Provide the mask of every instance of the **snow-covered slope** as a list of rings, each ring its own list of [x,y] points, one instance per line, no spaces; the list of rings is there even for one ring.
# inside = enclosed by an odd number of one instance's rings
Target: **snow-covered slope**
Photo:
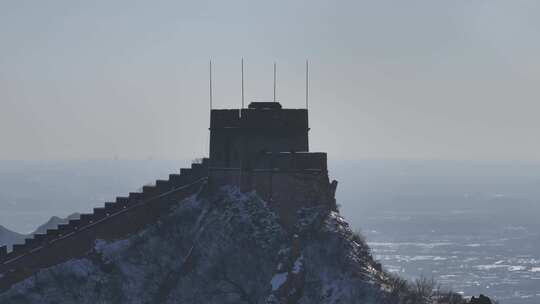
[[[212,194],[193,196],[178,203],[171,213],[161,218],[159,222],[128,238],[109,242],[98,240],[93,249],[86,257],[72,260],[40,271],[33,276],[15,285],[0,295],[0,303],[247,303],[398,303],[400,297],[391,294],[388,277],[373,260],[365,243],[353,233],[344,219],[336,212],[315,208],[301,210],[299,219],[293,231],[286,231],[272,209],[254,193],[240,193],[235,187],[225,187]]]

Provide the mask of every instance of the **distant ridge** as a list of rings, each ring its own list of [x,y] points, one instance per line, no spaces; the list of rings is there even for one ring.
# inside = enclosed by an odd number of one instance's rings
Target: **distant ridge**
[[[17,233],[17,232],[12,231],[1,225],[0,226],[0,246],[5,245],[7,245],[9,249],[10,248],[11,248],[13,244],[19,243],[23,243],[26,237],[26,235]]]
[[[70,220],[74,219],[78,219],[81,215],[78,213],[74,213],[64,218],[62,218],[57,216],[53,216],[45,223],[41,225],[32,233],[29,235],[36,234],[45,234],[48,228],[49,229],[55,229],[61,224],[67,224]]]
[[[24,234],[18,233],[0,225],[0,246],[7,245],[10,250],[14,244],[23,244],[26,238],[30,238],[33,234],[45,234],[48,229],[54,229],[58,227],[58,225],[65,224],[69,222],[69,220],[76,219],[80,217],[80,213],[74,213],[64,218],[56,216],[52,216],[48,221],[36,228],[36,230],[29,234]]]

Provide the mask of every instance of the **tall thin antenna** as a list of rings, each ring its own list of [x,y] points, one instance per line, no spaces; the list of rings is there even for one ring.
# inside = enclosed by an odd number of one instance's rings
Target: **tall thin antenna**
[[[273,101],[276,102],[276,62],[274,62],[273,67]]]
[[[241,109],[245,108],[244,107],[244,59],[242,56],[241,61],[241,97],[242,105]]]
[[[209,96],[210,110],[212,110],[213,97],[213,93],[212,76],[212,61],[210,58],[209,67]]]
[[[308,109],[309,102],[308,104],[309,98],[309,62],[306,58],[306,63],[305,85],[305,97],[306,109]]]
[[[210,58],[209,63],[209,106],[210,110],[209,121],[209,125],[208,142],[207,140],[208,146],[208,155],[210,158],[211,139],[211,135],[212,119],[211,119],[213,104],[213,94],[212,75],[212,61]]]

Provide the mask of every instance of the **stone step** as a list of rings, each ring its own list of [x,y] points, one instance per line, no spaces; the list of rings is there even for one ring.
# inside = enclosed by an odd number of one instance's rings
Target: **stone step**
[[[190,168],[181,168],[180,170],[180,174],[183,175],[189,176],[193,174],[193,170]]]
[[[62,224],[58,225],[58,230],[60,230],[62,232],[67,231],[71,229],[71,225],[70,227],[69,223],[65,223],[67,224]]]
[[[74,225],[73,226],[78,228],[90,223],[91,220],[92,222],[93,214],[81,214],[80,217],[79,222],[74,222],[77,220],[74,220],[70,221],[70,225]]]
[[[157,192],[157,188],[155,186],[147,185],[148,186],[143,186],[142,191],[145,194],[149,197],[156,194]]]
[[[172,190],[172,183],[171,183],[167,180],[157,180],[156,182],[156,186],[158,193],[163,193]]]
[[[12,251],[13,255],[17,255],[25,251],[26,251],[26,245],[24,244],[14,244],[12,248]]]
[[[71,229],[71,226],[68,224],[60,224],[57,229],[59,230],[60,234],[65,235],[63,234],[67,234]]]
[[[202,167],[197,167],[193,169],[192,174],[192,182],[200,178],[205,175],[206,175],[206,170]]]
[[[137,201],[140,200],[144,199],[144,194],[139,192],[130,192],[129,195],[129,202],[132,203]]]
[[[180,178],[181,175],[179,174],[169,174],[169,179],[167,179],[171,182],[175,182],[173,181],[177,179]]]
[[[37,242],[41,242],[47,238],[47,235],[45,234],[36,234],[35,233],[34,238]]]
[[[100,219],[106,216],[107,211],[106,210],[104,207],[98,207],[93,209],[93,219]]]
[[[28,238],[26,239],[25,240],[25,245],[29,246],[33,246],[39,243],[35,238]]]
[[[83,224],[83,221],[80,219],[74,219],[69,221],[70,231],[75,231],[79,229]]]
[[[49,236],[52,237],[57,236],[59,235],[59,231],[56,229],[47,229],[46,233],[48,237]]]
[[[169,176],[169,180],[171,184],[172,188],[177,188],[181,186],[185,185],[185,178],[181,177],[183,176],[179,174],[170,174]]]
[[[7,246],[3,245],[5,246],[0,246],[0,261],[6,257],[7,255]]]
[[[208,158],[204,158],[201,163],[198,163],[192,164],[192,168],[197,178],[197,179],[208,175],[208,166],[209,160]]]
[[[125,206],[126,205],[129,203],[129,198],[127,197],[117,197],[116,199],[116,203],[120,204]]]
[[[114,213],[122,209],[123,209],[123,205],[113,202],[106,202],[104,206],[105,206],[105,208],[109,214]]]

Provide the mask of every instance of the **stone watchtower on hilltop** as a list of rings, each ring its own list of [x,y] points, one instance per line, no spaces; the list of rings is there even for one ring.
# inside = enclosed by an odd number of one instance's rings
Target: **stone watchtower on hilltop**
[[[308,127],[308,109],[284,109],[278,102],[252,102],[247,109],[211,109],[209,158],[203,158],[202,162],[192,164],[190,168],[182,168],[165,180],[157,180],[154,185],[146,185],[136,192],[131,192],[126,196],[120,196],[89,213],[82,213],[79,218],[60,225],[55,229],[49,229],[43,234],[37,234],[25,240],[24,244],[15,244],[9,253],[7,246],[0,246],[0,292],[44,268],[87,255],[92,252],[97,240],[114,240],[126,237],[157,221],[179,202],[197,193],[210,193],[222,186],[237,186],[242,191],[255,191],[278,215],[284,227],[290,231],[294,231],[298,213],[303,208],[337,209],[334,196],[337,182],[329,183],[326,153],[309,152]]]
[[[239,186],[242,191],[254,190],[275,208],[285,223],[294,223],[296,211],[303,207],[316,206],[324,206],[335,209],[334,194],[336,183],[329,184],[326,153],[309,152],[309,143],[308,134],[309,130],[307,109],[283,109],[279,102],[251,102],[247,109],[211,109],[210,134],[209,181],[212,186],[232,185]]]
[[[307,109],[282,109],[281,103],[273,102],[254,102],[249,104],[248,108],[239,110],[235,109],[217,110],[211,110],[210,143],[210,162],[213,167],[250,169],[257,165],[262,156],[269,153],[292,152],[309,152],[308,137],[308,114]]]

